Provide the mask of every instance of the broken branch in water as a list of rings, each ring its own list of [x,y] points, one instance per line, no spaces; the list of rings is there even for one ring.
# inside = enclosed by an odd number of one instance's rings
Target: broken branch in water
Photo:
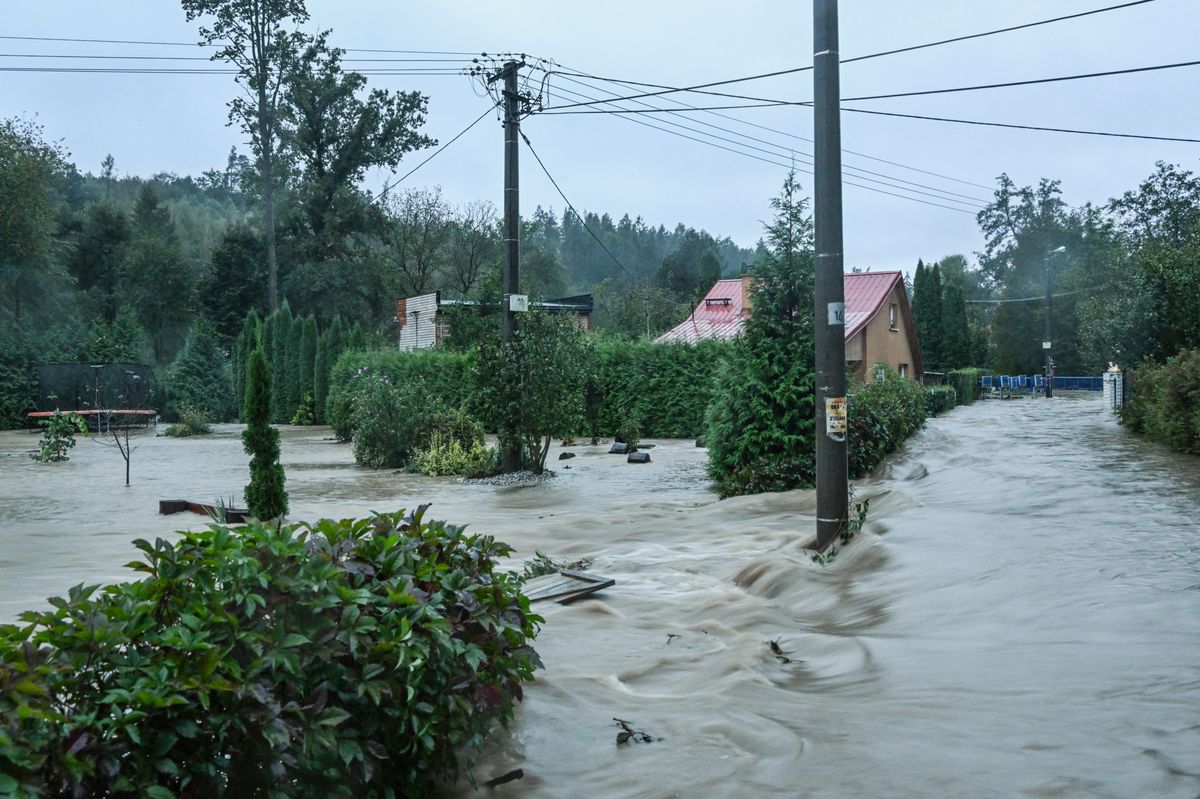
[[[518,768],[483,783],[483,787],[491,788],[513,781],[524,778],[523,769]]]
[[[783,651],[779,644],[779,639],[774,639],[766,642],[772,653],[778,661],[785,664],[796,663],[801,663],[802,661],[790,658],[789,655],[792,653]]]
[[[635,743],[649,743],[663,740],[660,738],[655,738],[649,734],[643,731],[635,730],[628,721],[613,717],[613,721],[617,722],[621,726],[622,730],[616,735],[616,743],[619,745],[625,744],[631,741]]]

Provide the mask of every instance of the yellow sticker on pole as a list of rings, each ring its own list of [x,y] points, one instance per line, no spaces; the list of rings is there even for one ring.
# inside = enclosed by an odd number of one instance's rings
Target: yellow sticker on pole
[[[846,397],[826,397],[825,404],[826,435],[836,441],[844,441],[847,433],[847,410]]]

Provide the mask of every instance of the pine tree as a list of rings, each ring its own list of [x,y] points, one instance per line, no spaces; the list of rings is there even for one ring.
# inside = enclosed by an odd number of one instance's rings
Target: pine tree
[[[723,495],[790,489],[813,482],[813,296],[814,268],[812,220],[793,173],[786,178],[781,196],[772,200],[776,220],[767,228],[769,255],[753,267],[753,309],[723,374],[720,392],[709,412],[710,471]]]
[[[281,518],[287,513],[288,505],[284,471],[279,461],[280,451],[278,430],[271,425],[272,411],[272,390],[271,379],[263,349],[259,346],[251,354],[247,366],[247,391],[242,416],[248,425],[241,435],[245,451],[250,455],[250,481],[245,490],[244,495],[251,515],[261,520]]]

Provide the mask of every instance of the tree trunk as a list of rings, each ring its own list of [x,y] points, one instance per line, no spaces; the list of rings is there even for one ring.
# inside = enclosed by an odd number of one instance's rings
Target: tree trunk
[[[262,182],[262,199],[264,206],[264,239],[268,276],[268,305],[271,313],[279,308],[277,266],[275,240],[275,212],[273,199],[275,187],[273,169],[273,134],[270,109],[266,93],[265,85],[261,85],[258,94],[258,116],[261,178]]]

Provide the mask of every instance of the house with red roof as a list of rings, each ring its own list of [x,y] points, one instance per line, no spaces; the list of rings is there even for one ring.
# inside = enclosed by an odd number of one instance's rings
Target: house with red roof
[[[846,360],[853,366],[855,376],[865,384],[876,379],[875,365],[884,364],[903,377],[920,380],[923,372],[921,352],[902,274],[898,271],[852,273],[844,275]],[[704,339],[730,339],[739,334],[751,311],[752,277],[719,280],[686,319],[659,337],[655,341],[691,343]]]

